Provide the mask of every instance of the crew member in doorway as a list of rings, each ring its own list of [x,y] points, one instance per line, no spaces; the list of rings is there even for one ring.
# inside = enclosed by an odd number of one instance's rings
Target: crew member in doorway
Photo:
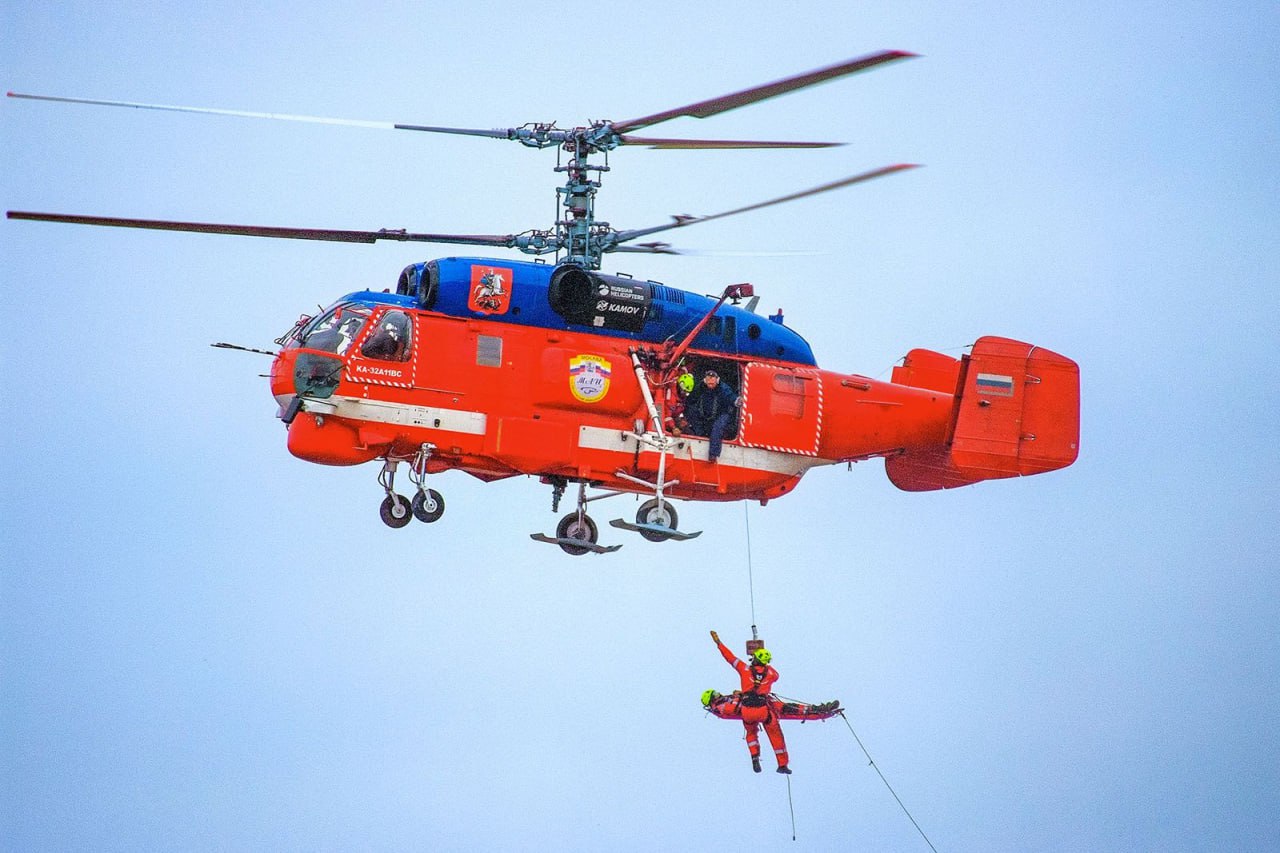
[[[685,415],[686,401],[690,393],[694,390],[696,383],[693,374],[689,372],[688,367],[681,367],[680,372],[676,379],[674,389],[669,389],[667,393],[667,413],[663,423],[665,427],[673,436],[679,436],[688,430],[688,423]]]
[[[778,678],[778,672],[770,665],[771,655],[767,649],[757,649],[752,654],[752,659],[749,664],[739,659],[720,640],[716,631],[710,631],[711,636],[725,660],[739,673],[742,688],[737,694],[748,747],[754,772],[761,772],[759,737],[759,725],[763,724],[776,756],[778,773],[790,774],[787,751],[779,719],[779,703],[771,694],[772,686]]]
[[[721,452],[723,439],[736,415],[736,395],[730,387],[722,382],[716,370],[706,370],[702,382],[686,398],[684,415],[688,423],[688,430],[691,434],[708,437],[710,441],[708,457],[711,461],[717,460]]]

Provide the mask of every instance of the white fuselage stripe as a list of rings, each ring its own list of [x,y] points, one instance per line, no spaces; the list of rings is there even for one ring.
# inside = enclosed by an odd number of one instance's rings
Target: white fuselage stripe
[[[795,454],[742,446],[724,441],[719,461],[724,465],[793,476],[802,474],[812,468],[822,465],[833,464],[832,460],[819,459]],[[630,454],[636,453],[635,434],[614,429],[581,426],[580,430],[579,447],[598,450],[607,450]],[[709,441],[702,438],[683,436],[676,439],[671,453],[674,459],[708,461]],[[641,444],[641,454],[657,455],[659,451],[647,444]]]
[[[488,417],[483,413],[437,407],[411,405],[407,404],[340,396],[335,396],[324,400],[307,398],[303,406],[304,411],[322,415],[328,414],[349,419],[433,429],[468,434],[485,435]]]
[[[319,415],[330,415],[354,420],[431,429],[482,436],[486,433],[488,419],[486,413],[437,407],[412,405],[344,396],[336,396],[326,399],[306,398],[302,410]],[[804,454],[745,446],[724,441],[719,464],[792,476],[800,475],[815,467],[833,464],[833,460],[823,459]],[[578,446],[584,449],[611,451],[630,456],[635,454],[637,441],[634,433],[601,427],[580,426]],[[674,441],[670,455],[677,460],[708,461],[709,440],[682,435]],[[657,455],[659,451],[647,443],[641,443],[640,453]]]

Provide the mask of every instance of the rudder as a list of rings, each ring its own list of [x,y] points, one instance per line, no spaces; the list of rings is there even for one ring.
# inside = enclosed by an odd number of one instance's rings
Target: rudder
[[[952,488],[985,480],[1037,474],[1069,466],[1078,456],[1079,428],[1079,368],[1075,361],[1041,347],[1006,338],[989,336],[980,338],[959,362],[929,351],[913,350],[903,366],[894,370],[895,383],[936,387],[948,381],[949,367],[939,359],[948,359],[955,367],[956,404],[946,446],[924,452],[914,452],[886,459],[886,474],[900,490],[919,491]],[[921,377],[921,362],[928,367]]]

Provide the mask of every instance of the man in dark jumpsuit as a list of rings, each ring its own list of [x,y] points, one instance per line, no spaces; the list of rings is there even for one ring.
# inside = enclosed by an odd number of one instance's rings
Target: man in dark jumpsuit
[[[736,412],[736,394],[726,385],[722,384],[716,370],[706,370],[702,383],[691,392],[685,402],[685,417],[688,422],[690,434],[709,437],[710,441],[708,459],[714,462],[720,455],[724,436],[728,432]]]

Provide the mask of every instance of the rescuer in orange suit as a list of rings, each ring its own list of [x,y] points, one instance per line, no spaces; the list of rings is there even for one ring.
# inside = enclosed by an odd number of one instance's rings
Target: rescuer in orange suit
[[[696,382],[693,375],[687,367],[681,367],[681,371],[676,380],[674,388],[668,388],[667,399],[667,414],[664,420],[664,425],[673,436],[680,436],[688,427],[688,423],[685,417],[686,399],[695,388]]]
[[[777,671],[770,666],[771,654],[767,649],[758,649],[752,653],[752,660],[750,664],[739,659],[720,640],[716,631],[710,631],[711,636],[725,660],[739,673],[742,688],[738,693],[746,739],[754,772],[761,772],[759,738],[759,725],[763,724],[776,756],[778,773],[789,774],[788,756],[778,714],[777,702],[771,696],[772,686],[779,677]]]

